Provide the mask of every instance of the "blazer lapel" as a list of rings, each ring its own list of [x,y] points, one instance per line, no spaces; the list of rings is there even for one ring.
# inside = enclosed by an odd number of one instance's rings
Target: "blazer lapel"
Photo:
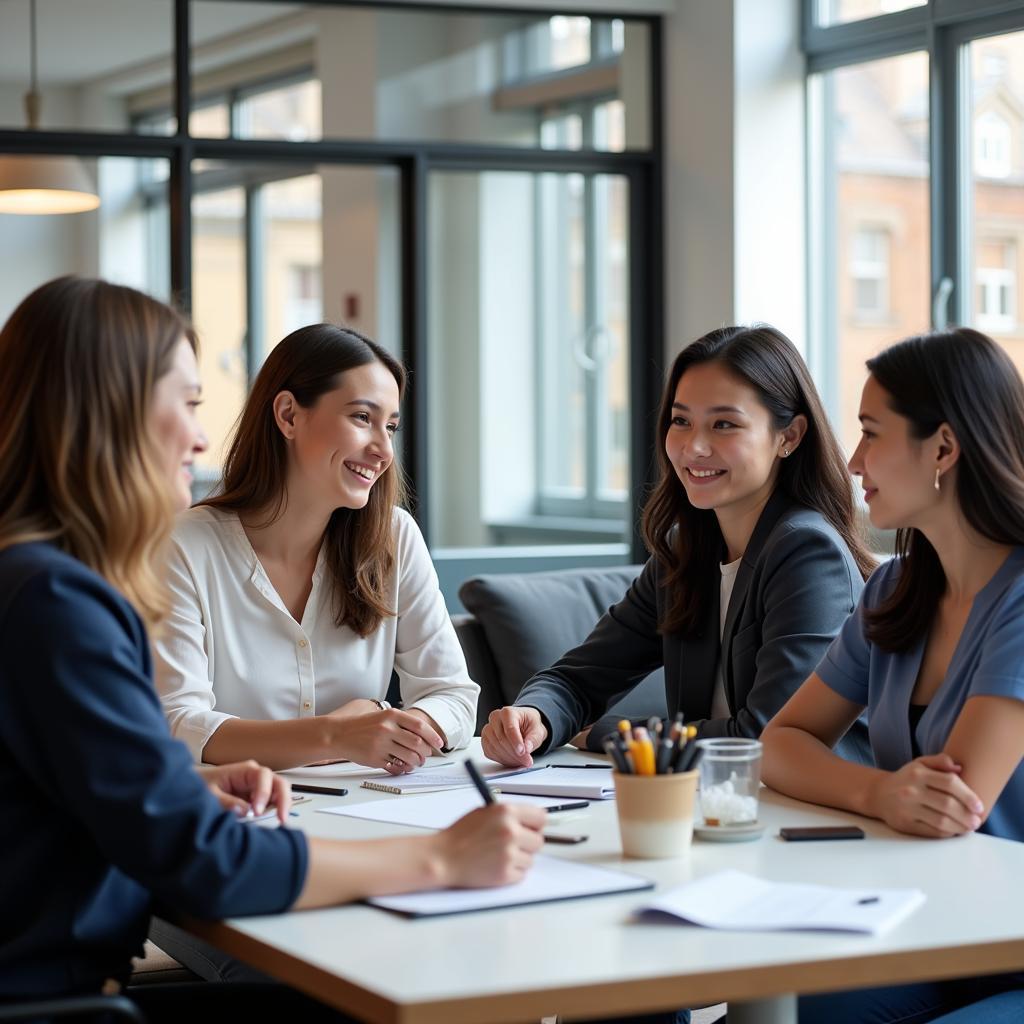
[[[754,570],[765,542],[779,519],[792,505],[791,499],[776,490],[770,498],[756,524],[737,571],[727,613],[721,641],[721,652],[729,650],[742,611],[745,605]],[[733,702],[731,659],[725,658],[723,662],[723,679],[731,706]]]

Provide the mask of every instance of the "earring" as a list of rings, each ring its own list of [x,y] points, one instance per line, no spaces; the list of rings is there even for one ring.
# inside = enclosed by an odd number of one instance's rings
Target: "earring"
[[[788,457],[790,453],[790,449],[787,447],[783,449],[782,456],[784,457]]]
[[[934,484],[934,488],[936,491],[940,491],[940,483],[941,469],[937,468],[935,478]]]

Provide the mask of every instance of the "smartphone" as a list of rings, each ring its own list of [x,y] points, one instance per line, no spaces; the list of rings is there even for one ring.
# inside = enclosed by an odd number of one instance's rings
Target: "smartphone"
[[[861,828],[854,826],[834,826],[830,827],[795,827],[781,828],[778,835],[784,840],[793,842],[823,840],[837,840],[860,839],[865,838],[865,833]]]
[[[583,835],[549,834],[545,833],[543,836],[544,842],[559,844],[569,844],[569,845],[581,843],[587,840],[589,836]]]

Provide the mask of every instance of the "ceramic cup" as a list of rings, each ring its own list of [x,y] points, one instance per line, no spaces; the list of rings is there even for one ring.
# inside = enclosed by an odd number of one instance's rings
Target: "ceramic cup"
[[[648,776],[614,773],[617,811],[622,848],[625,856],[647,859],[678,857],[684,855],[691,846],[698,771]]]

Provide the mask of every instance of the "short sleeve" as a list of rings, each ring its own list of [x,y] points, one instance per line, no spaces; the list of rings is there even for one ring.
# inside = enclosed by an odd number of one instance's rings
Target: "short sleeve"
[[[990,628],[983,644],[979,664],[970,681],[967,696],[999,696],[1024,700],[1024,595],[1024,581],[1016,581],[990,623]]]
[[[891,561],[878,568],[869,580],[854,611],[847,619],[816,669],[816,674],[837,694],[853,703],[866,707],[869,703],[869,682],[872,645],[865,635],[865,613],[879,603],[881,593],[887,592],[897,568]]]

